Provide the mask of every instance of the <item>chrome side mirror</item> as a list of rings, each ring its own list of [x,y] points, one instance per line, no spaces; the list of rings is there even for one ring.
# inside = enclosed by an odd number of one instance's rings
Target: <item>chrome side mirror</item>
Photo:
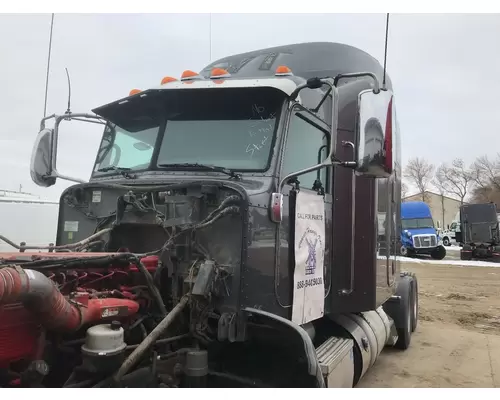
[[[356,170],[357,174],[378,178],[385,178],[390,176],[394,168],[394,156],[397,137],[395,134],[397,123],[395,116],[393,101],[393,95],[391,91],[383,90],[376,93],[372,90],[365,90],[360,93],[358,97],[358,112],[356,128],[356,161],[357,165]]]
[[[45,128],[41,130],[38,134],[33,147],[30,165],[30,174],[34,183],[42,187],[48,187],[53,186],[56,182],[56,176],[53,175],[52,163],[53,151],[54,130]]]

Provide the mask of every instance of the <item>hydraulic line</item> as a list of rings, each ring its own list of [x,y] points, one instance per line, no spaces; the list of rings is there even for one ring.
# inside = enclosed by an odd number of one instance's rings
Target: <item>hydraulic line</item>
[[[184,308],[188,302],[188,296],[184,296],[176,306],[172,310],[138,346],[127,358],[113,377],[114,382],[118,384],[123,376],[131,369],[144,354],[156,341],[165,331]]]

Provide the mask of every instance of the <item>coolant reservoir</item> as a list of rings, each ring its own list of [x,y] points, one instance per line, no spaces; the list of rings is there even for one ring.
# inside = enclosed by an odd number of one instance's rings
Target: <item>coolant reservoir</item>
[[[86,340],[84,345],[82,345],[82,352],[92,356],[110,356],[121,352],[125,349],[126,345],[124,341],[124,331],[119,322],[114,321],[110,324],[102,324],[93,326],[88,329],[86,333]]]
[[[121,325],[118,321],[114,321],[110,324],[101,324],[90,327],[86,332],[86,338],[85,343],[81,348],[85,368],[90,372],[98,372],[111,371],[117,368],[123,360],[126,344],[124,341],[124,331]]]

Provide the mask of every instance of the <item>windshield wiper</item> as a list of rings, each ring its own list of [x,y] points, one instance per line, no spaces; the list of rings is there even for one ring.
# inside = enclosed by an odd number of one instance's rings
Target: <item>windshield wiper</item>
[[[135,179],[136,177],[135,175],[131,175],[130,176],[129,171],[131,171],[131,168],[125,167],[108,166],[108,167],[101,168],[96,171],[99,172],[107,172],[114,171],[118,172],[123,176],[128,179]]]
[[[206,169],[211,170],[216,172],[220,172],[230,176],[231,177],[240,180],[241,176],[233,171],[224,167],[206,164],[194,163],[173,163],[169,164],[167,163],[165,164],[159,164],[158,167],[169,167],[177,169],[180,169],[185,167],[190,168]]]

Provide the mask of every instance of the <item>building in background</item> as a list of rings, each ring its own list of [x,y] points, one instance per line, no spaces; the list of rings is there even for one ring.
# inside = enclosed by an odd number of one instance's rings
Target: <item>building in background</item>
[[[435,224],[437,228],[446,229],[453,221],[459,211],[460,205],[461,205],[460,200],[446,196],[441,195],[427,190],[424,194],[425,202],[429,205]],[[403,201],[422,201],[422,193],[419,193],[403,198]]]

